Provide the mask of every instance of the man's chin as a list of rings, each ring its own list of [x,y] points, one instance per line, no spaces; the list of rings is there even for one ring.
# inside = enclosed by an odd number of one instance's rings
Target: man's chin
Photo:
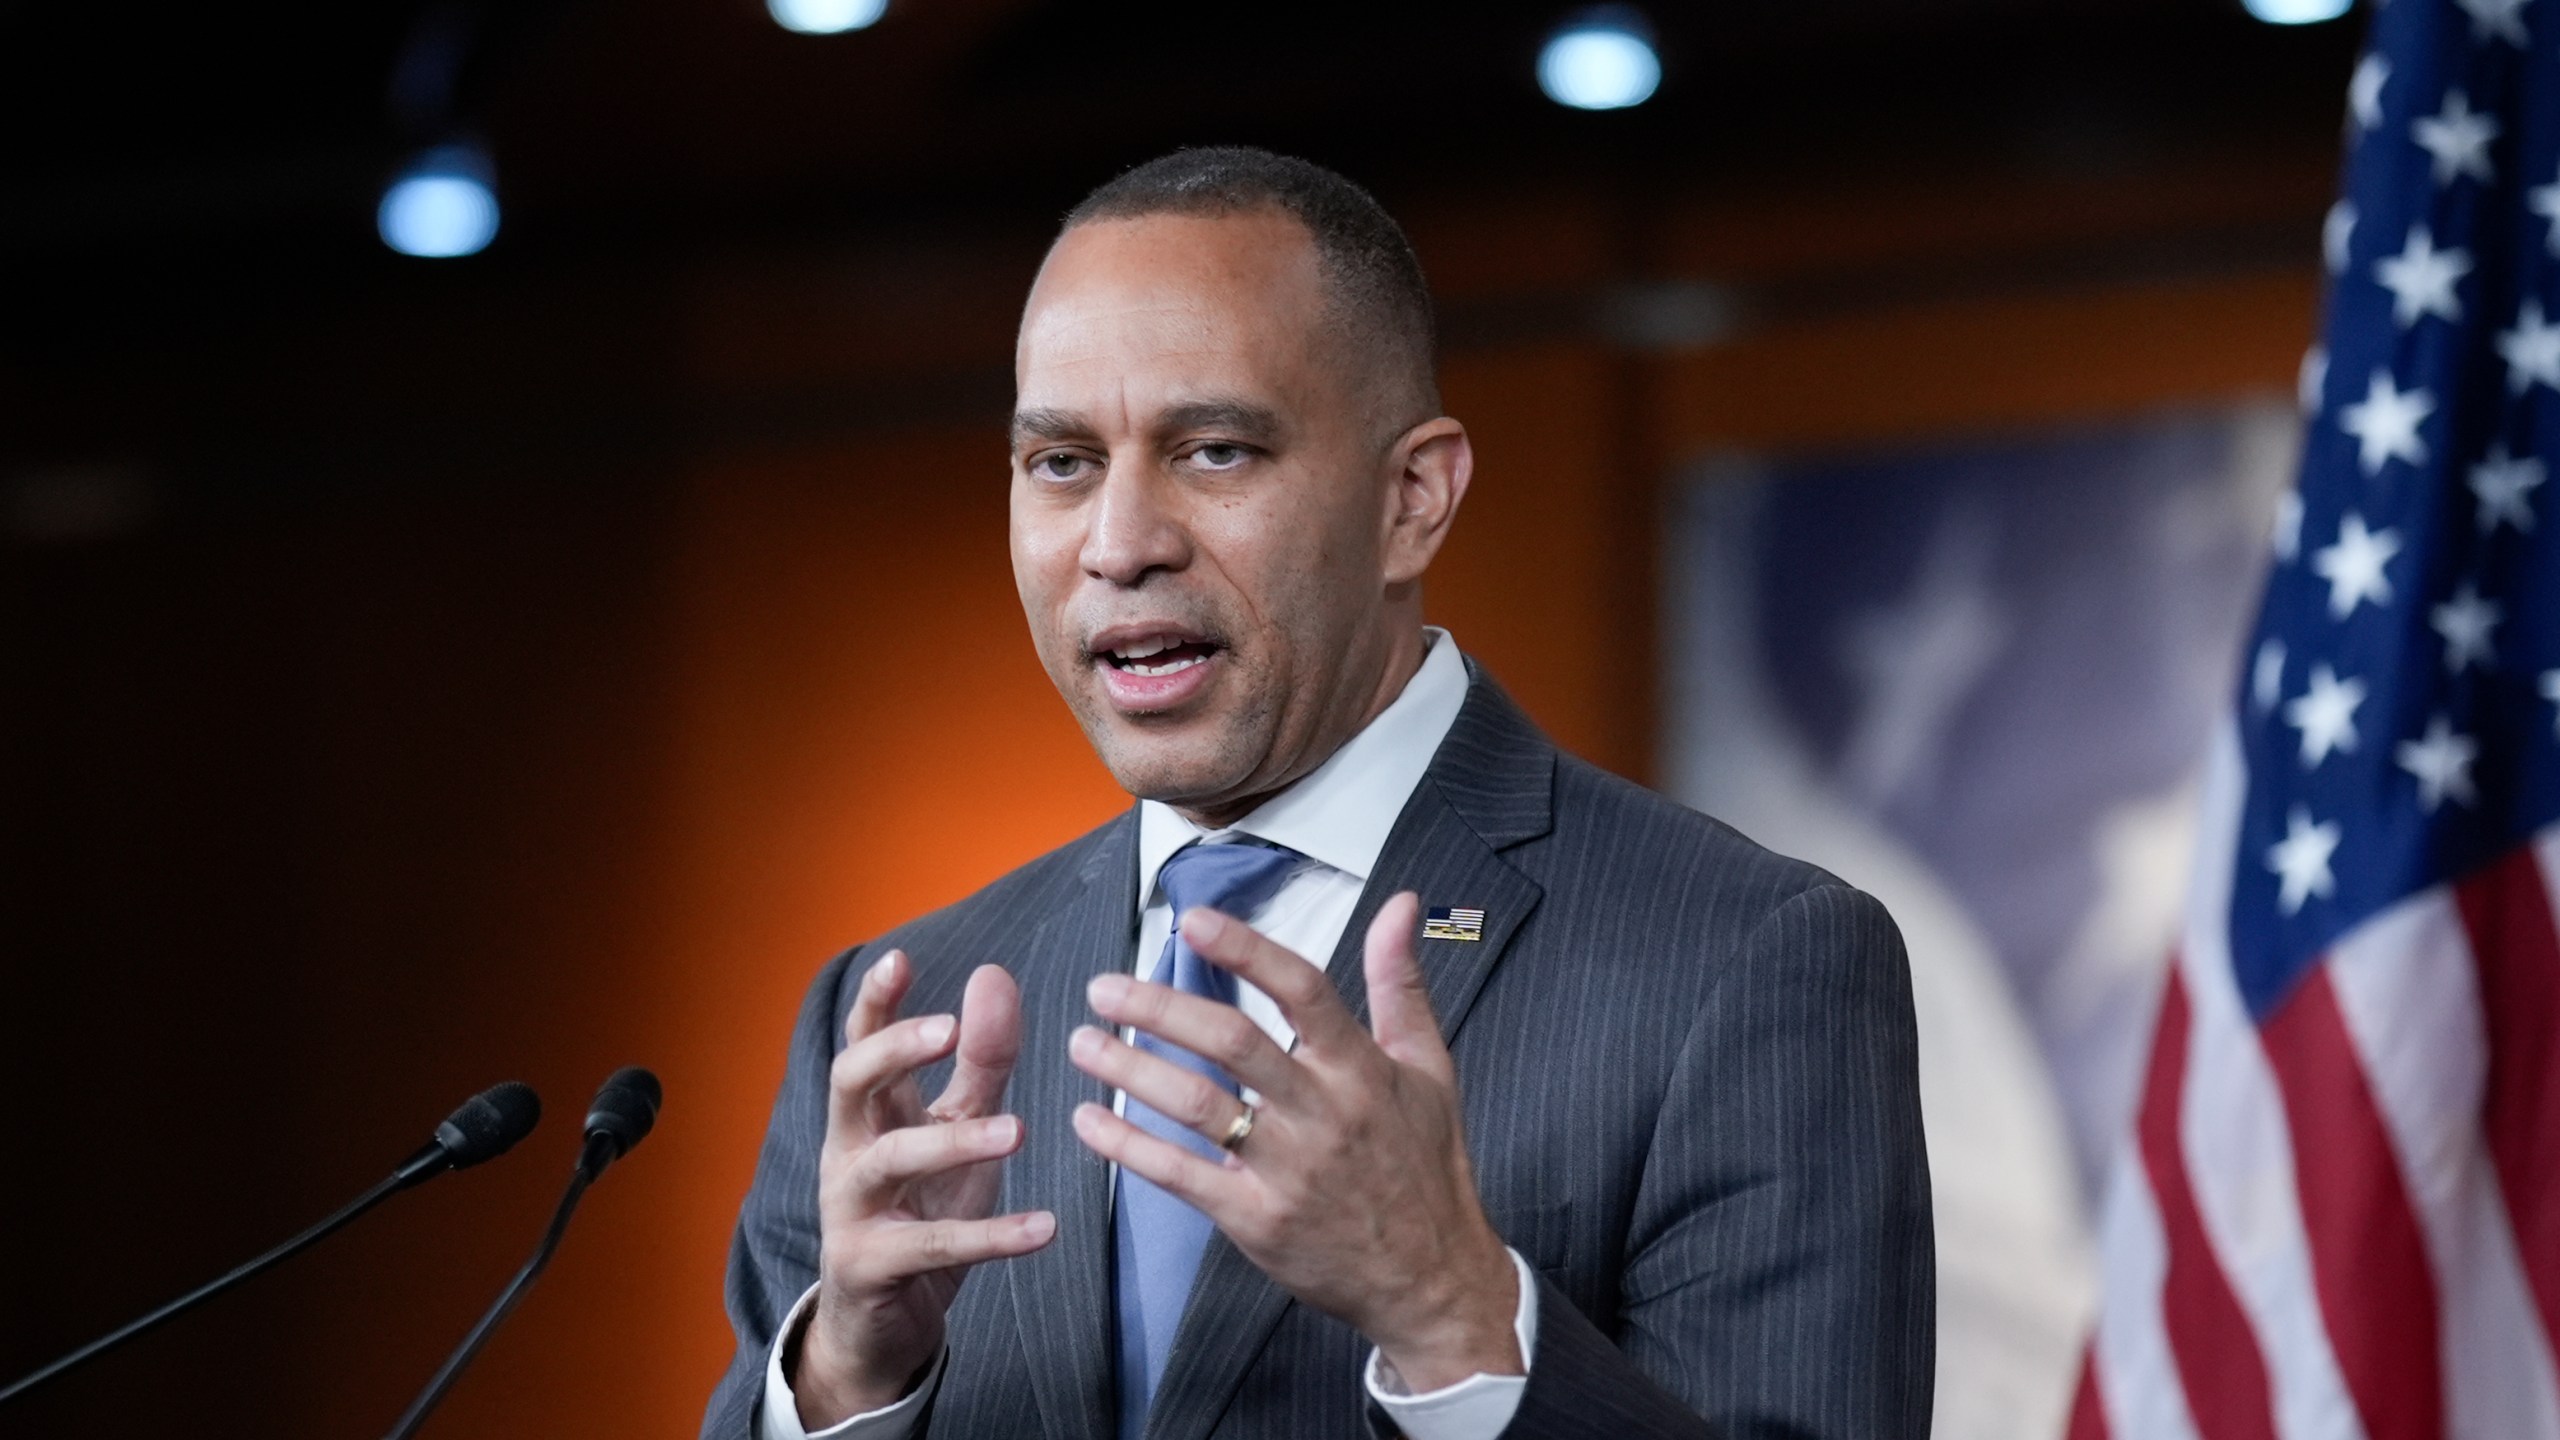
[[[1188,809],[1215,802],[1240,790],[1248,779],[1251,765],[1239,763],[1232,739],[1222,728],[1197,721],[1177,726],[1158,726],[1113,715],[1104,718],[1102,732],[1090,734],[1101,760],[1119,785],[1134,797]]]

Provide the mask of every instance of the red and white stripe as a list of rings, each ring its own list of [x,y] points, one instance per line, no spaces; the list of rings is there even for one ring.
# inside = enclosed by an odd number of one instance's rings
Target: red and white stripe
[[[2104,1296],[2069,1434],[2082,1440],[2560,1440],[2560,1018],[2560,827],[2476,874],[2410,898],[2352,930],[2263,1024],[2249,1016],[2235,981],[2226,926],[2234,868],[2259,861],[2234,850],[2244,781],[2236,736],[2225,730],[2212,758],[2189,922],[2164,995],[2134,1134],[2116,1168],[2101,1229]]]

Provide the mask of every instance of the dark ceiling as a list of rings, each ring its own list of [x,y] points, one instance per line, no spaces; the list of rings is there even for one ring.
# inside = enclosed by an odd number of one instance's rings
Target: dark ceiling
[[[1531,79],[1539,39],[1570,7],[1555,1],[1179,3],[1174,0],[898,0],[875,29],[825,38],[783,32],[754,0],[604,0],[136,7],[88,0],[0,0],[1,250],[14,264],[190,266],[260,254],[372,264],[371,206],[384,174],[408,148],[452,129],[485,135],[499,163],[507,229],[489,256],[659,244],[701,235],[860,225],[982,210],[1051,212],[1113,169],[1173,144],[1242,138],[1314,153],[1391,190],[1442,173],[1461,178],[1555,171],[1711,176],[1795,166],[1873,166],[1956,151],[2069,164],[2121,163],[2158,149],[2329,123],[2359,22],[2282,31],[2246,20],[2234,0],[1747,0],[1651,5],[1667,69],[1657,100],[1631,112],[1579,115],[1544,102]]]
[[[1334,163],[1402,205],[1460,197],[1471,222],[1581,186],[1638,218],[1654,196],[1909,193],[1942,177],[1959,193],[2157,193],[2113,178],[2168,174],[2228,155],[2279,154],[2285,175],[2326,167],[2361,20],[2287,30],[2253,23],[2229,0],[1651,0],[1666,75],[1657,97],[1634,111],[1578,114],[1539,96],[1533,60],[1566,0],[1301,0],[1288,4],[1116,0],[895,0],[876,29],[825,38],[782,31],[757,0],[452,0],[230,5],[0,0],[0,474],[107,457],[228,502],[263,485],[315,492],[394,472],[604,474],[603,449],[645,452],[697,397],[664,393],[697,338],[673,334],[669,297],[710,273],[747,283],[856,262],[862,286],[909,289],[875,323],[952,330],[929,348],[970,358],[923,397],[884,384],[836,385],[805,407],[843,424],[847,388],[886,410],[1000,404],[1012,292],[982,305],[949,291],[1028,267],[1062,209],[1114,170],[1185,142],[1257,142]],[[416,148],[463,133],[494,154],[505,221],[489,251],[452,262],[394,256],[373,234],[383,182]],[[2287,188],[2279,254],[2310,256],[2322,186]],[[1635,254],[1619,282],[1723,278],[1652,274]]]

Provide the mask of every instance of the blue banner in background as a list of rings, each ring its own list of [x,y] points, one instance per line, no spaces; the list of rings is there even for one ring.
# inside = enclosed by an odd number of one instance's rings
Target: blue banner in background
[[[1673,794],[1885,898],[1912,949],[1939,1225],[1941,1316],[1938,1435],[1947,1440],[2058,1435],[2095,1294],[2089,1235],[2104,1164],[2122,1140],[2168,953],[2185,910],[2198,778],[2211,728],[2226,710],[2246,626],[2266,566],[2268,525],[2293,466],[2299,419],[2290,406],[2160,416],[2070,432],[1781,461],[1726,459],[1699,465],[1683,487],[1668,556],[1665,770]]]

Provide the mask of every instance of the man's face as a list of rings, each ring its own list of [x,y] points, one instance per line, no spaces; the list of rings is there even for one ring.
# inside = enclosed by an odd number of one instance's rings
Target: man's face
[[[1312,241],[1295,220],[1273,210],[1216,218],[1161,216],[1084,223],[1058,240],[1033,287],[1018,342],[1010,543],[1019,592],[1043,663],[1112,774],[1128,792],[1224,819],[1312,770],[1372,713],[1389,652],[1387,551],[1393,526],[1395,448],[1367,374],[1325,319],[1327,294]]]

